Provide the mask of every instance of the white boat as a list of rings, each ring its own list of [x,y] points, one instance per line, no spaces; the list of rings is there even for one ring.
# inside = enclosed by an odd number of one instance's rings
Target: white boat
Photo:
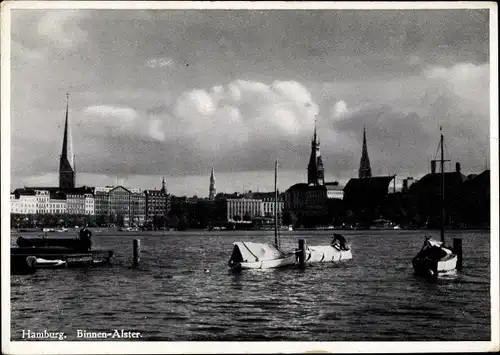
[[[337,262],[344,261],[352,259],[352,253],[350,247],[346,248],[348,250],[341,250],[336,244],[335,246],[329,245],[325,245],[321,246],[308,246],[306,252],[306,263],[329,262]]]
[[[285,253],[278,249],[277,245],[273,243],[238,242],[235,242],[232,254],[228,264],[231,270],[262,269],[276,268],[294,265],[296,262],[296,253]]]
[[[228,264],[231,270],[260,269],[267,269],[284,267],[294,265],[297,261],[296,252],[285,253],[279,249],[279,235],[277,213],[277,201],[278,197],[277,188],[277,175],[278,163],[276,160],[275,165],[275,194],[274,221],[275,243],[236,242],[234,244],[233,251]]]
[[[42,258],[37,257],[36,259],[36,263],[35,264],[36,268],[53,268],[62,267],[66,266],[66,262],[67,261],[55,259],[57,260],[50,260]]]
[[[419,253],[413,258],[412,262],[415,273],[420,276],[435,278],[442,274],[447,274],[456,271],[457,266],[458,256],[449,248],[445,246],[445,239],[444,226],[445,222],[444,197],[444,152],[443,148],[444,144],[444,138],[442,132],[441,134],[440,144],[441,156],[440,162],[441,168],[441,241],[439,242],[429,237],[425,237],[424,244]],[[431,163],[435,164],[436,160]]]

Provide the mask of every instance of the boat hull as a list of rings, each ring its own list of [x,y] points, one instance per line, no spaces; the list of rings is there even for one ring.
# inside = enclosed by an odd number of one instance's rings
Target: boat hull
[[[11,250],[11,274],[27,274],[34,273],[36,269],[51,268],[62,268],[81,267],[96,266],[106,264],[110,264],[113,254],[113,250],[101,249],[97,249],[82,253],[76,250],[57,247],[46,248],[38,247],[29,248],[25,247],[20,248],[13,247]]]
[[[277,259],[259,261],[247,262],[242,262],[234,266],[233,269],[237,270],[266,269],[281,268],[291,266],[296,264],[296,258],[295,254],[293,254],[283,258]]]
[[[228,264],[231,270],[265,269],[278,268],[293,265],[296,261],[296,257],[295,253],[284,253],[278,249],[276,245],[271,243],[240,242],[236,242],[234,245],[233,252]]]
[[[416,274],[421,276],[434,278],[443,275],[456,271],[456,267],[458,258],[456,254],[451,254],[439,260],[434,260],[426,258],[414,258],[412,261],[413,266]]]
[[[352,252],[350,248],[347,250],[341,250],[329,245],[324,246],[308,246],[306,254],[306,263],[332,262],[337,262],[351,260],[352,258]]]

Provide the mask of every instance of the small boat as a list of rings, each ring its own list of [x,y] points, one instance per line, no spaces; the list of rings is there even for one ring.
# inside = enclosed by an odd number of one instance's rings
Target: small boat
[[[295,252],[287,254],[278,249],[277,245],[272,243],[239,242],[235,242],[232,254],[228,264],[231,270],[262,269],[276,268],[294,265],[297,259]]]
[[[445,222],[444,197],[444,152],[443,148],[444,144],[444,138],[441,132],[440,144],[441,156],[440,162],[441,168],[441,241],[439,242],[427,236],[425,238],[424,244],[420,251],[412,260],[413,267],[416,274],[425,277],[436,278],[440,275],[455,272],[457,267],[458,256],[453,252],[451,248],[445,246],[445,232],[444,228]],[[436,160],[431,163],[435,164]]]
[[[66,262],[67,261],[58,259],[52,260],[40,258],[36,258],[35,265],[36,268],[51,268],[64,267],[66,266]]]
[[[446,274],[456,270],[458,258],[456,254],[454,254],[452,250],[444,246],[442,242],[436,241],[429,237],[426,237],[423,247],[417,255],[412,261],[413,266],[416,274],[421,276],[434,278],[439,276],[441,274]]]
[[[350,260],[352,259],[352,253],[350,247],[345,250],[341,249],[337,246],[327,245],[322,246],[308,246],[306,253],[306,263],[327,262],[336,262]]]
[[[95,266],[105,264],[109,264],[113,254],[113,250],[103,249],[92,249],[90,239],[81,238],[47,238],[43,236],[36,238],[31,238],[19,237],[17,240],[17,247],[11,247],[11,274],[27,274],[34,273],[37,269],[50,268],[81,267]]]
[[[228,264],[230,270],[263,269],[279,268],[294,265],[298,261],[296,252],[286,253],[280,250],[279,243],[280,245],[279,235],[277,209],[277,202],[278,198],[277,187],[277,179],[278,163],[276,159],[275,166],[275,191],[274,222],[275,243],[234,242],[234,245],[232,254]]]
[[[336,262],[350,260],[352,259],[352,253],[350,245],[347,245],[345,239],[342,235],[335,233],[334,238],[331,245],[307,246],[306,253],[306,263],[326,262]]]

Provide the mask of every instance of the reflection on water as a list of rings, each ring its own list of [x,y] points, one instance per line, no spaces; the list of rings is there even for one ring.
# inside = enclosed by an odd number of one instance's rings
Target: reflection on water
[[[346,233],[353,250],[353,260],[339,264],[315,264],[304,269],[283,269],[228,272],[227,265],[234,241],[273,241],[272,232],[245,232],[212,234],[208,232],[192,232],[142,233],[115,235],[95,232],[94,245],[113,248],[116,254],[113,266],[91,269],[40,270],[35,275],[11,276],[12,338],[19,341],[22,329],[62,331],[68,335],[68,340],[76,340],[76,328],[91,331],[111,331],[115,328],[142,332],[144,340],[174,340],[179,341],[200,340],[351,341],[390,340],[490,340],[489,232],[450,231],[450,237],[463,237],[464,270],[433,282],[413,276],[411,258],[420,250],[423,232],[401,231],[353,231]],[[142,251],[140,269],[130,268],[133,238],[140,238]],[[283,250],[293,250],[304,233],[285,232],[282,240]],[[308,245],[330,243],[328,232],[308,232]]]

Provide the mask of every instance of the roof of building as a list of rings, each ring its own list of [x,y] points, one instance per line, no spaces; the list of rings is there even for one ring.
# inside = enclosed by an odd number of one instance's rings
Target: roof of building
[[[421,178],[419,181],[420,184],[432,184],[441,183],[441,173],[429,173]],[[467,180],[467,176],[459,172],[453,171],[451,172],[446,172],[444,173],[444,177],[445,181],[450,181],[463,182]]]
[[[485,184],[489,185],[490,177],[490,170],[486,170],[479,174],[472,174],[467,177],[469,177],[464,183],[466,187],[477,185],[485,185]],[[470,176],[473,175],[472,177]]]
[[[298,183],[291,186],[290,186],[288,190],[310,191],[315,190],[325,190],[327,187],[324,185],[310,185],[306,183]]]
[[[34,196],[35,195],[35,191],[34,189],[24,188],[17,188],[19,189],[15,189],[13,192],[16,196],[21,195],[27,196],[30,195]]]
[[[35,187],[29,186],[31,187],[26,187],[23,189],[34,190],[43,190],[48,191],[51,193],[60,192],[67,193],[82,194],[86,193],[90,193],[94,192],[92,187],[84,186],[72,188],[49,187]]]
[[[334,182],[329,182],[325,183],[325,186],[327,190],[332,191],[338,190],[343,191],[344,187],[345,186],[341,185],[336,181]]]
[[[394,178],[394,176],[374,176],[376,177],[356,178],[351,178],[348,182],[344,188],[344,191],[350,192],[352,191],[356,191],[361,193],[365,191],[375,192],[379,192],[384,193],[388,191],[389,184]]]

